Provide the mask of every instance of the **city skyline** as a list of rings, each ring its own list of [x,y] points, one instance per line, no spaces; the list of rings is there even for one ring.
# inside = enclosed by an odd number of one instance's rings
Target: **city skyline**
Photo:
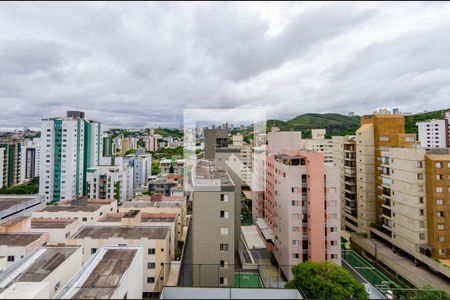
[[[57,116],[71,109],[86,111],[88,118],[101,121],[107,126],[122,127],[178,127],[182,122],[182,110],[189,108],[260,108],[269,110],[268,118],[287,119],[303,113],[326,112],[369,114],[381,107],[398,108],[402,111],[419,112],[425,107],[430,110],[441,108],[448,101],[450,77],[449,59],[446,55],[450,47],[445,37],[450,24],[450,4],[444,3],[396,3],[386,6],[382,3],[266,3],[262,4],[236,3],[179,4],[175,3],[61,3],[57,5],[24,3],[2,3],[0,12],[1,28],[0,52],[2,91],[0,95],[0,128],[38,127],[40,118]]]

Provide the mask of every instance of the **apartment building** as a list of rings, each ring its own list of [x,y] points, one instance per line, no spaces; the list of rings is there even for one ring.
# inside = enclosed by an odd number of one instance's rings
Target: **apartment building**
[[[40,193],[46,197],[47,202],[71,199],[86,194],[86,173],[88,168],[97,166],[100,162],[102,151],[102,135],[101,124],[97,122],[88,120],[80,117],[83,113],[74,113],[68,112],[68,116],[55,118],[45,119],[41,120],[41,152],[40,185]]]
[[[289,280],[293,278],[291,267],[305,261],[311,261],[332,260],[340,264],[340,192],[339,171],[337,167],[330,164],[325,164],[322,153],[306,151],[282,151],[274,156],[273,169],[273,174],[269,175],[272,179],[273,185],[268,185],[267,192],[274,196],[274,216],[272,220],[274,237],[273,253],[283,273]]]
[[[22,170],[21,166],[23,157],[22,156],[22,142],[20,139],[12,138],[4,138],[0,140],[0,149],[2,149],[2,159],[2,168],[0,171],[2,174],[2,178],[1,187],[4,188],[13,186],[21,183],[21,177],[22,179],[21,170]]]
[[[312,139],[301,139],[301,148],[299,149],[314,151],[323,153],[325,163],[333,163],[333,140],[325,138],[326,133],[326,129],[312,129]]]
[[[263,218],[264,214],[264,197],[265,187],[266,165],[266,146],[253,147],[253,162],[252,169],[253,167],[252,186],[252,217],[254,221],[258,218]]]
[[[444,119],[438,120],[432,120],[424,122],[420,122],[416,123],[418,130],[418,136],[420,143],[420,147],[425,148],[443,148],[450,147],[450,112],[448,112],[444,115]]]
[[[22,233],[0,233],[0,256],[7,258],[6,268],[17,262],[21,260],[25,257],[32,253],[42,246],[46,244],[48,240],[48,233],[28,233],[26,232]]]
[[[161,174],[173,174],[179,176],[184,176],[184,170],[185,160],[183,159],[164,159],[160,160],[160,170]]]
[[[35,138],[33,139],[27,139],[23,141],[22,146],[22,152],[21,156],[22,160],[21,167],[21,177],[20,181],[22,182],[26,180],[40,175],[40,154],[41,138]]]
[[[80,219],[65,219],[61,218],[57,219],[49,218],[32,218],[30,225],[29,232],[36,232],[34,233],[44,232],[48,233],[48,238],[47,245],[54,245],[52,246],[60,245],[64,245],[67,238],[77,232],[80,227],[82,223]]]
[[[135,226],[166,227],[166,226],[170,228],[171,243],[170,248],[170,254],[171,260],[175,260],[176,256],[175,258],[179,238],[177,222],[177,214],[159,213],[143,213],[139,210],[130,210],[126,212],[113,213],[109,213],[105,216],[98,220],[97,226]]]
[[[52,247],[50,248],[42,248],[33,253],[0,274],[0,285],[2,288],[0,294],[0,298],[5,299],[52,299],[65,285],[71,278],[82,266],[82,249],[74,247]]]
[[[192,172],[193,191],[192,232],[192,273],[194,286],[233,286],[235,254],[237,252],[240,228],[240,221],[235,212],[236,201],[240,201],[240,188],[234,184],[229,174],[223,169],[217,168],[213,162],[206,160],[198,160]]]
[[[143,258],[140,265],[143,265],[142,280],[142,289],[144,293],[148,293],[161,292],[159,290],[169,277],[170,255],[170,227],[129,226],[84,226],[75,234],[66,240],[66,245],[81,246],[83,249],[83,264],[103,246],[142,246]]]
[[[120,155],[123,156],[127,153],[126,152],[135,148],[132,148],[132,143],[130,139],[121,139],[120,144]]]
[[[176,216],[177,230],[177,239],[182,241],[183,237],[183,227],[186,226],[186,216],[187,212],[186,203],[183,201],[161,201],[157,202],[153,201],[137,200],[139,201],[129,201],[125,203],[119,207],[119,213],[124,213],[135,210],[139,210],[143,214],[161,214],[174,215]]]
[[[210,129],[205,127],[204,132],[205,147],[204,150],[204,158],[210,160],[215,160],[216,148],[228,148],[228,130],[224,128],[214,128]]]
[[[139,299],[143,297],[143,286],[142,279],[144,254],[142,247],[122,246],[116,247],[103,247],[95,254],[94,258],[84,265],[58,294],[55,298],[62,299]],[[114,268],[105,268],[105,266],[114,266]]]
[[[352,231],[357,232],[359,219],[358,216],[357,193],[356,180],[357,182],[356,169],[356,141],[355,136],[335,136],[332,138],[333,144],[333,161],[335,166],[337,166],[340,171],[341,213],[341,222],[342,228]]]
[[[132,167],[133,173],[133,188],[138,188],[138,187],[147,185],[149,177],[151,176],[152,160],[152,156],[149,154],[138,154],[136,155],[128,155],[124,157],[124,164],[128,165],[128,166]]]
[[[81,226],[88,225],[95,225],[100,218],[108,213],[115,212],[117,211],[117,200],[110,200],[86,199],[84,198],[75,200],[63,202],[59,205],[55,206],[53,205],[45,207],[32,213],[32,218],[57,219],[76,219],[81,221]]]
[[[146,146],[146,150],[150,152],[152,152],[157,151],[158,147],[157,142],[157,138],[155,136],[151,135],[149,135],[145,141]]]
[[[133,167],[120,165],[115,166],[99,166],[87,169],[87,188],[86,193],[89,198],[98,199],[113,199],[120,202],[124,202],[129,200],[134,196],[133,181]]]
[[[103,134],[103,138],[102,153],[102,157],[110,157],[116,152],[114,151],[113,150],[113,141],[111,137],[106,134]]]
[[[431,255],[436,258],[441,259],[450,259],[450,159],[449,148],[442,151],[431,151],[425,155],[425,169],[426,197],[427,201],[426,210],[428,233],[428,244],[431,248]]]

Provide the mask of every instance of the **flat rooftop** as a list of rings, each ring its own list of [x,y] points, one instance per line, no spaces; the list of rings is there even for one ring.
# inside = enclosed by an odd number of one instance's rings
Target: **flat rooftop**
[[[54,228],[64,228],[73,223],[77,220],[73,219],[61,219],[41,218],[33,218],[31,221],[31,228],[49,228],[47,229]]]
[[[40,238],[45,234],[43,233],[0,233],[0,245],[11,246],[26,246],[32,243]]]
[[[17,217],[4,221],[0,223],[0,226],[13,226],[31,217],[27,216],[20,216],[18,217]]]
[[[122,203],[121,207],[126,208],[143,208],[147,207],[164,208],[174,208],[181,207],[181,202],[175,202],[171,201],[169,202],[165,202],[163,201],[159,202],[145,201],[140,200],[136,201],[129,201]]]
[[[141,213],[141,222],[145,223],[150,222],[173,222],[176,218],[176,214],[161,214],[145,213]],[[119,213],[109,213],[105,216],[98,220],[98,222],[121,222],[122,217],[126,214],[125,212],[121,212]]]
[[[37,199],[36,198],[36,196],[31,196],[25,197],[27,196],[20,197],[0,196],[0,211],[3,210],[8,209],[17,205],[23,204],[31,200]]]
[[[115,227],[107,226],[85,226],[78,231],[71,239],[85,239],[83,238],[100,239],[118,238],[129,239],[165,239],[169,231],[169,227],[147,227],[141,226],[125,227],[119,226]]]
[[[185,287],[164,287],[160,297],[160,299],[303,299],[299,292],[293,289],[278,289],[256,288],[207,288]]]
[[[217,186],[215,185],[224,186],[235,186],[229,175],[225,170],[216,167],[214,163],[210,161],[206,160],[198,160],[196,164],[195,172],[194,185],[203,186]]]
[[[30,259],[34,259],[31,256],[15,268],[3,275],[0,280],[2,284],[7,284],[3,287],[5,289],[17,282],[40,282],[42,281],[57,268],[69,257],[80,248],[77,247],[53,247],[42,249],[43,253],[33,260],[29,266],[21,270],[23,263],[27,263]],[[8,282],[4,282],[4,280],[11,280]]]
[[[137,252],[137,249],[108,249],[104,255],[75,294],[72,297],[72,299],[111,299],[120,284],[122,278],[132,262]]]
[[[101,208],[101,206],[99,205],[76,206],[70,206],[59,205],[55,206],[46,206],[46,207],[42,209],[37,211],[38,212],[94,212]]]

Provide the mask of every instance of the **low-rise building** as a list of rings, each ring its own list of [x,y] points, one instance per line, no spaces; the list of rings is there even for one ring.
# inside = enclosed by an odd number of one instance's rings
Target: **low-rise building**
[[[99,218],[100,218],[108,213],[117,211],[117,201],[113,200],[107,200],[87,199],[83,198],[76,200],[62,202],[58,205],[54,206],[47,206],[40,210],[33,212],[33,218],[72,219],[78,219],[81,221],[81,225],[95,225]]]
[[[164,159],[160,161],[160,172],[163,174],[172,174],[180,176],[184,176],[184,168],[185,160],[183,159]]]
[[[50,248],[42,248],[30,255],[20,262],[14,264],[8,269],[1,273],[0,280],[0,298],[5,299],[50,299],[54,297],[69,280],[82,266],[82,249],[77,247],[54,247]]]
[[[48,233],[2,233],[0,236],[0,257],[7,257],[7,262],[6,267],[8,267],[14,263],[21,260],[25,257],[33,252],[43,245],[47,243],[48,239]]]
[[[108,214],[100,219],[97,224],[99,226],[144,226],[157,227],[166,226],[170,228],[171,242],[170,250],[171,256],[170,254],[171,260],[175,260],[175,256],[177,251],[178,237],[177,214],[157,213],[143,213],[138,210],[131,210],[127,212],[112,213]]]
[[[64,245],[67,238],[77,232],[79,228],[82,221],[79,219],[68,219],[36,218],[32,218],[31,221],[31,228],[28,230],[31,232],[45,232],[49,234],[47,245]]]
[[[169,276],[170,258],[170,227],[128,226],[84,226],[74,235],[65,241],[67,245],[80,246],[83,248],[83,262],[85,262],[103,246],[109,246],[113,245],[120,246],[141,246],[144,254],[142,263],[144,267],[142,281],[143,285],[142,289],[144,293],[161,292],[155,288],[165,283]]]
[[[0,195],[0,220],[6,220],[14,218],[20,216],[30,216],[33,211],[41,209],[45,206],[45,199],[43,196],[35,195],[29,195],[31,196],[23,195]]]
[[[95,255],[95,257],[82,267],[79,271],[68,283],[65,287],[55,298],[62,299],[139,299],[143,297],[142,285],[143,261],[144,254],[142,247],[121,246],[117,247],[102,247]]]

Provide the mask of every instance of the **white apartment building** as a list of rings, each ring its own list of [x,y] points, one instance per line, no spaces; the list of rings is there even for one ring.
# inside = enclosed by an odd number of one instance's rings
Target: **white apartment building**
[[[101,130],[101,125],[96,122],[77,117],[61,117],[59,118],[43,119],[41,123],[41,154],[40,177],[40,193],[44,195],[47,202],[72,199],[85,193],[86,172],[87,168],[96,166],[100,163],[102,145]]]
[[[0,274],[0,285],[2,288],[0,294],[0,299],[52,299],[65,285],[82,266],[82,249],[74,247],[52,247],[50,248],[42,248],[28,256],[22,261],[14,265]]]
[[[170,159],[164,159],[160,161],[160,170],[161,174],[170,174],[182,176],[184,175],[184,170],[185,160],[183,159],[172,160]],[[170,170],[172,166],[173,170]]]
[[[124,162],[133,168],[133,187],[136,188],[144,185],[144,186],[148,184],[148,179],[151,175],[152,161],[152,156],[149,154],[139,154],[137,155],[130,155],[125,158],[126,162]]]
[[[48,241],[48,233],[0,233],[0,256],[5,257],[7,261],[6,268],[17,262],[23,259],[28,255],[32,253]]]
[[[450,113],[447,113],[445,119],[439,120],[433,120],[426,122],[420,122],[416,123],[418,130],[418,136],[420,143],[420,147],[425,148],[443,148],[450,147],[450,124],[449,126]]]
[[[114,199],[121,202],[130,200],[134,196],[133,185],[133,167],[127,166],[120,165],[116,166],[99,166],[87,169],[87,186],[86,193],[89,198],[102,199]]]

